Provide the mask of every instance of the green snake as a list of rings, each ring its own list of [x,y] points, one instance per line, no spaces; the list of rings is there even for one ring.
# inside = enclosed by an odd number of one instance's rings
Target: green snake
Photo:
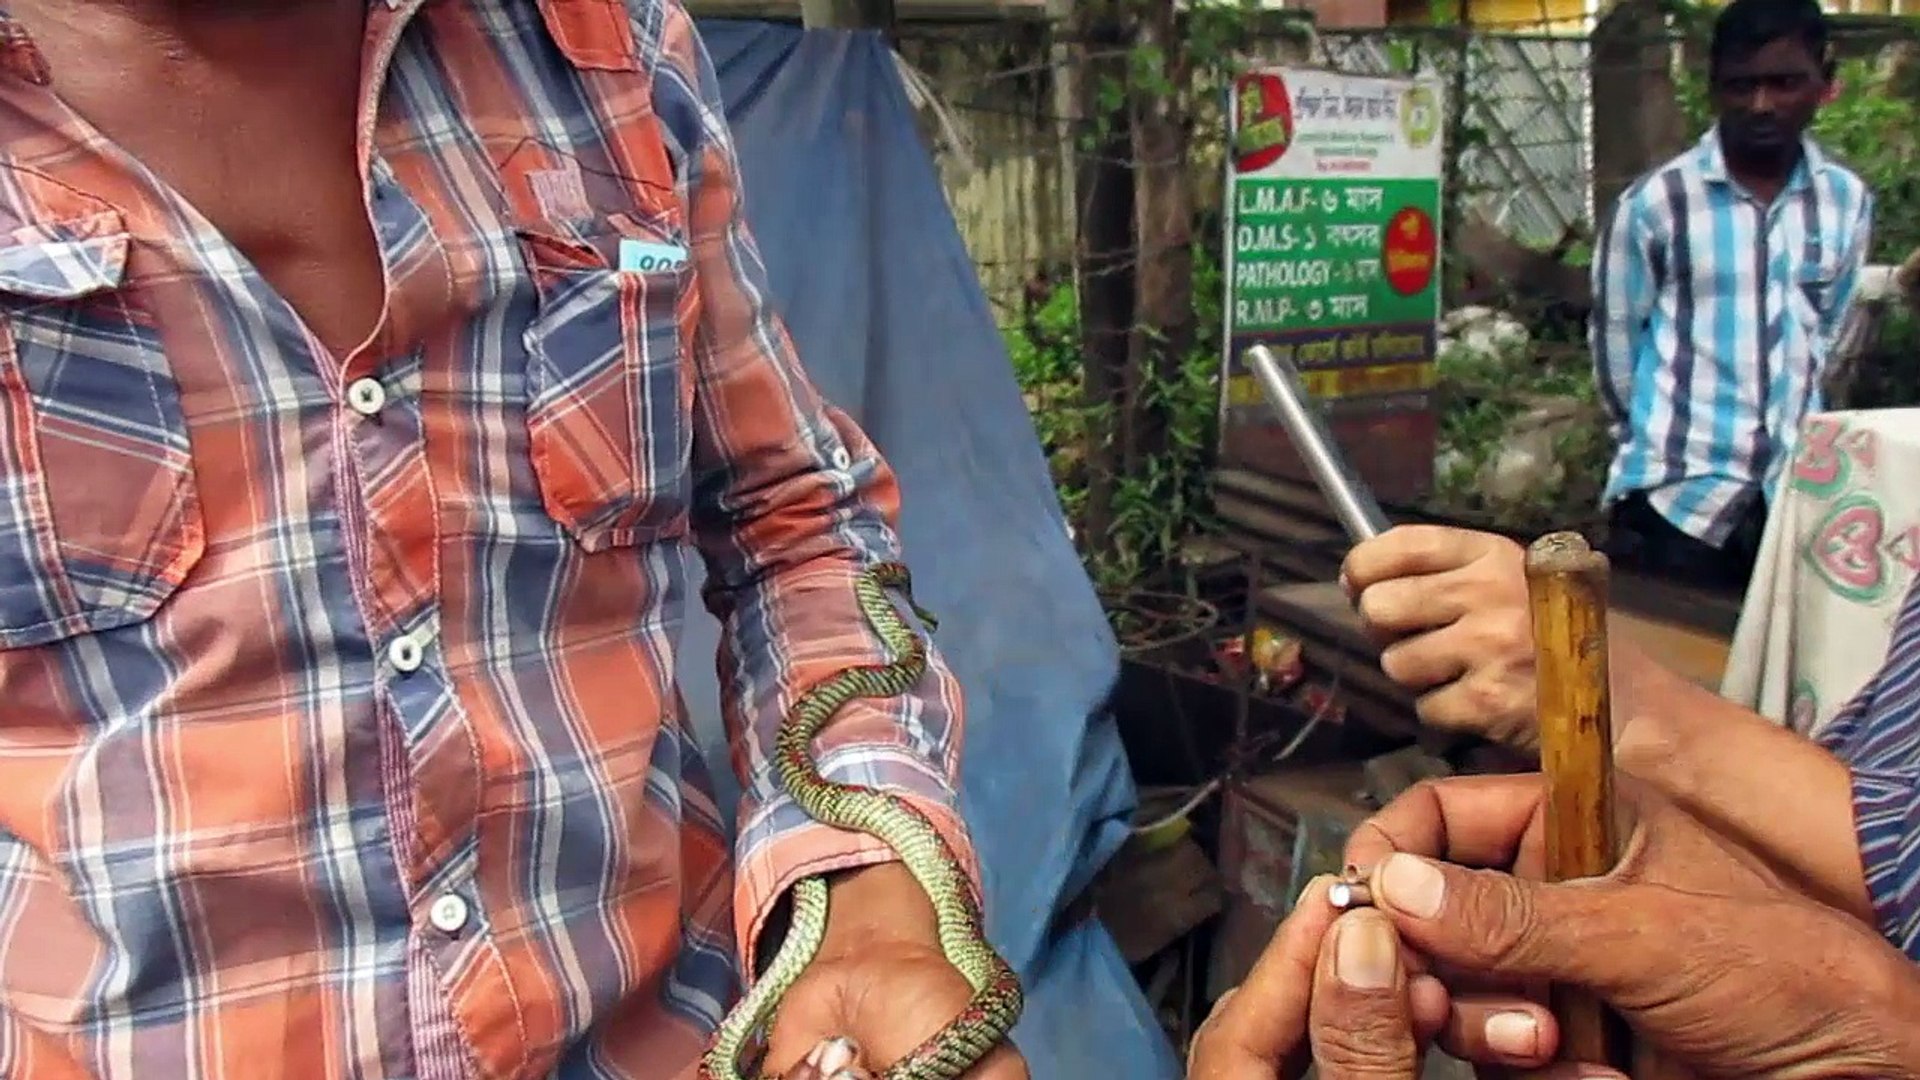
[[[936,914],[939,941],[944,955],[974,988],[970,1001],[956,1018],[879,1074],[881,1080],[956,1080],[1003,1041],[1023,1010],[1023,991],[1017,975],[985,939],[982,915],[960,862],[929,820],[914,807],[888,792],[831,782],[822,777],[812,755],[812,740],[840,709],[855,698],[885,698],[907,693],[927,670],[927,644],[900,616],[887,590],[896,587],[931,633],[937,621],[912,600],[910,571],[899,563],[885,563],[864,572],[856,581],[857,602],[892,656],[890,663],[846,668],[806,691],[787,713],[776,737],[775,760],[783,786],[801,807],[817,822],[870,834],[891,848],[929,896]],[[702,1080],[742,1080],[742,1055],[750,1039],[770,1030],[781,998],[813,959],[823,939],[828,915],[828,887],[823,877],[801,879],[791,891],[791,920],[786,936],[766,971],[721,1023],[699,1070]]]

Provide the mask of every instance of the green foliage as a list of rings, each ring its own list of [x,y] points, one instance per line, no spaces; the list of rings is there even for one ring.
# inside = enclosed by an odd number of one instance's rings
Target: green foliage
[[[1095,440],[1110,438],[1115,426],[1111,404],[1087,404],[1082,389],[1082,358],[1079,345],[1079,312],[1075,290],[1070,285],[1057,288],[1032,312],[1026,324],[1002,327],[1002,334],[1022,393],[1049,461],[1068,521],[1081,532],[1087,491],[1086,460]]]
[[[1441,403],[1435,490],[1428,509],[1469,522],[1524,532],[1579,527],[1578,515],[1595,512],[1612,448],[1603,420],[1587,355],[1582,348],[1532,342],[1504,354],[1458,347],[1446,351],[1439,365]],[[1492,495],[1487,475],[1498,470],[1500,457],[1520,450],[1543,462],[1533,468],[1539,478],[1516,494]]]
[[[1875,194],[1876,208],[1872,261],[1897,263],[1920,244],[1920,176],[1916,176],[1916,164],[1920,164],[1920,104],[1903,94],[1891,93],[1871,60],[1855,59],[1840,64],[1836,98],[1821,109],[1808,133],[1826,151],[1855,171]],[[1712,110],[1703,74],[1689,72],[1676,82],[1677,95],[1696,139],[1712,124]]]
[[[1111,524],[1098,549],[1082,542],[1092,579],[1104,591],[1117,592],[1139,583],[1174,557],[1179,543],[1208,522],[1207,480],[1217,428],[1220,305],[1223,290],[1218,263],[1202,245],[1196,245],[1194,287],[1200,335],[1172,378],[1145,381],[1136,405],[1141,411],[1158,410],[1168,418],[1167,449],[1112,480]],[[1047,454],[1063,507],[1077,534],[1084,538],[1090,462],[1118,436],[1122,426],[1112,403],[1087,403],[1083,391],[1084,366],[1079,337],[1079,313],[1075,289],[1069,283],[1055,288],[1021,325],[1003,326],[1002,333],[1039,438]]]

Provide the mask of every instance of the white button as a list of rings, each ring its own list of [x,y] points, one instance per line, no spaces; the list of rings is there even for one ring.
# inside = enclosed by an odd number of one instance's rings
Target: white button
[[[428,911],[428,919],[432,926],[443,933],[452,934],[456,933],[464,927],[470,916],[469,906],[463,897],[456,893],[446,893],[435,899]]]
[[[387,658],[394,668],[403,673],[409,673],[418,669],[424,660],[423,651],[419,643],[410,636],[403,636],[393,640],[388,647]]]
[[[380,412],[386,403],[387,397],[383,384],[376,379],[364,378],[353,382],[348,389],[347,398],[349,406],[358,413],[365,416],[373,416]]]
[[[832,464],[836,469],[845,470],[851,466],[851,457],[848,451],[843,447],[837,447],[831,455]]]

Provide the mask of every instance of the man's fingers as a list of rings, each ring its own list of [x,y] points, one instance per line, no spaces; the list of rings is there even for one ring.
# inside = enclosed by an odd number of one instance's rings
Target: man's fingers
[[[1458,680],[1468,669],[1465,650],[1461,647],[1461,638],[1472,631],[1458,624],[1450,625],[1394,641],[1383,648],[1379,658],[1380,670],[1393,682],[1411,691],[1422,691]]]
[[[1399,939],[1389,918],[1376,910],[1361,908],[1345,913],[1335,922],[1322,947],[1316,967],[1309,1021],[1309,1035],[1316,1075],[1325,1080],[1411,1080],[1419,1074],[1419,1055]]]
[[[1188,1065],[1189,1080],[1273,1080],[1286,1059],[1298,1055],[1306,1041],[1307,1014],[1311,998],[1314,972],[1323,939],[1338,913],[1325,899],[1332,878],[1320,877],[1307,884],[1289,916],[1259,956],[1245,981],[1219,1000],[1192,1040]]]
[[[1518,675],[1509,670],[1495,667],[1482,667],[1469,671],[1465,676],[1418,697],[1415,707],[1423,725],[1446,731],[1470,731],[1534,761],[1538,757],[1539,738],[1536,707],[1537,685],[1530,674]]]
[[[1508,866],[1536,826],[1537,811],[1545,794],[1544,778],[1529,774],[1456,777],[1416,784],[1354,830],[1346,846],[1345,861],[1353,866],[1374,867],[1397,851],[1473,866]]]
[[[1405,854],[1388,855],[1372,872],[1372,893],[1375,904],[1390,916],[1408,945],[1442,964],[1455,965],[1517,981],[1550,981],[1580,985],[1604,995],[1632,986],[1644,995],[1670,971],[1670,961],[1641,929],[1673,895],[1663,888],[1598,880],[1553,884],[1532,883],[1501,872],[1471,870]],[[1645,892],[1644,903],[1630,895]]]
[[[1548,1063],[1557,1049],[1559,1034],[1556,1020],[1548,1010],[1535,1003],[1516,998],[1454,996],[1448,1021],[1438,1040],[1440,1046],[1457,1059],[1478,1064],[1533,1069]]]
[[[1382,581],[1416,575],[1441,573],[1467,565],[1485,554],[1504,539],[1485,533],[1435,525],[1402,525],[1389,530],[1378,537],[1355,546],[1343,562],[1341,577],[1352,596],[1357,596],[1371,586]]]
[[[1408,1005],[1416,1040],[1423,1047],[1443,1035],[1452,1019],[1452,995],[1444,982],[1435,976],[1417,973],[1408,965]],[[1413,955],[1402,949],[1402,963],[1406,964]]]
[[[1469,612],[1468,589],[1461,588],[1453,579],[1459,576],[1457,572],[1421,576],[1388,578],[1357,592],[1354,604],[1367,629],[1379,639],[1385,641],[1453,625]]]

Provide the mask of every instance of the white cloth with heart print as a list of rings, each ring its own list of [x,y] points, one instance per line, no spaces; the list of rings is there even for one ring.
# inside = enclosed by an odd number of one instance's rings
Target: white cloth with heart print
[[[1723,696],[1804,734],[1815,735],[1874,675],[1884,659],[1894,621],[1920,560],[1920,408],[1827,412],[1809,418],[1766,525],[1755,572],[1746,594],[1721,687]]]

